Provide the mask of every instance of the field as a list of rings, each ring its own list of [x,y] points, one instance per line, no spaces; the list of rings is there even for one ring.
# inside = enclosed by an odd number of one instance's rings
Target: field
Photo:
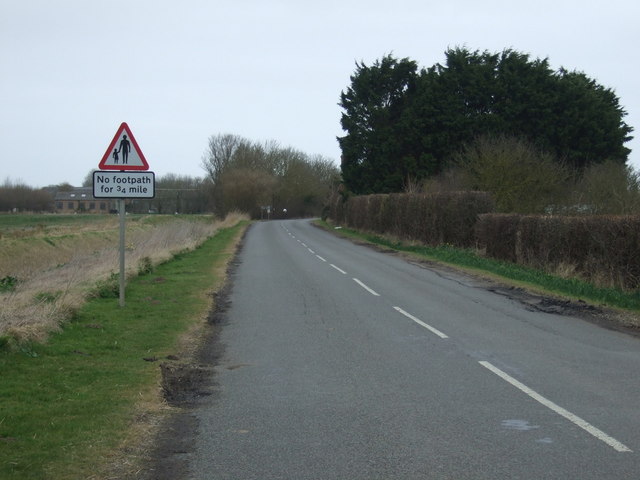
[[[117,215],[0,215],[0,342],[15,341],[42,341],[52,332],[57,331],[62,324],[70,319],[87,298],[109,294],[118,286],[117,273],[119,269],[119,229]],[[176,252],[192,249],[221,228],[238,221],[237,215],[221,223],[211,216],[149,215],[126,215],[126,255],[127,277],[143,272],[169,259]]]

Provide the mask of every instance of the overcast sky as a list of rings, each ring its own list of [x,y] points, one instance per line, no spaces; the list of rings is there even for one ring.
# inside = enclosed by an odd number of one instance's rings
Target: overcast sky
[[[96,168],[121,123],[127,122],[156,177],[171,173],[203,177],[201,162],[209,136],[228,132],[256,141],[274,140],[312,155],[319,154],[339,162],[340,151],[335,137],[341,136],[339,94],[349,86],[356,60],[370,64],[388,53],[415,60],[422,68],[444,61],[444,50],[461,45],[473,50],[499,52],[508,47],[540,59],[548,57],[552,67],[583,71],[603,86],[614,89],[628,114],[626,122],[637,129],[640,124],[640,94],[638,46],[640,42],[640,2],[633,0],[504,0],[326,0],[310,2],[303,0],[0,0],[0,180],[22,181],[34,187],[67,182],[79,186],[87,174]],[[631,165],[640,168],[640,143],[629,142]]]

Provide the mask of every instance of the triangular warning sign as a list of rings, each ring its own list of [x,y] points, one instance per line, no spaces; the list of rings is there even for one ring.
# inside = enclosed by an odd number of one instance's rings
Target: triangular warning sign
[[[149,166],[131,131],[124,121],[120,126],[99,164],[98,168],[102,170],[148,170]]]

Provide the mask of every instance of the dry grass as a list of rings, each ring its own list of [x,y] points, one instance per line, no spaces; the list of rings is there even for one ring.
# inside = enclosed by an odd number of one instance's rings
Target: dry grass
[[[46,230],[41,229],[21,230],[4,234],[0,239],[0,278],[12,276],[20,280],[13,291],[0,293],[0,336],[6,335],[21,341],[43,341],[49,333],[58,329],[82,304],[98,283],[107,279],[119,269],[118,218],[110,216],[101,221],[88,223],[84,225],[64,225]],[[178,252],[195,248],[219,229],[233,225],[243,218],[242,214],[234,213],[222,221],[186,216],[142,219],[127,221],[125,263],[128,276],[137,274],[141,268],[166,261]]]

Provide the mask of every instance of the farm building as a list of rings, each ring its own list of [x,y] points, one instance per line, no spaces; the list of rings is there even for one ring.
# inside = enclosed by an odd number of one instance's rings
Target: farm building
[[[76,187],[67,191],[57,191],[54,198],[55,213],[109,213],[117,208],[112,204],[111,200],[102,198],[98,199],[93,197],[93,187]]]

